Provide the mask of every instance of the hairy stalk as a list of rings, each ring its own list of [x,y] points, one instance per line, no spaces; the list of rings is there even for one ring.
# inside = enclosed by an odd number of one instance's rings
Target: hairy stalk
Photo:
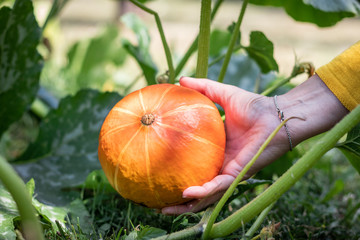
[[[219,82],[223,82],[227,69],[229,63],[231,58],[232,52],[233,54],[233,49],[235,45],[238,38],[238,36],[240,32],[240,28],[247,5],[249,0],[244,0],[242,6],[239,16],[233,31],[230,41],[224,60],[222,67],[219,74],[218,81]]]
[[[158,13],[151,9],[147,7],[138,1],[136,0],[130,0],[130,2],[131,2],[138,7],[148,13],[154,16],[157,27],[160,35],[165,53],[168,66],[169,76],[169,82],[171,83],[175,83],[175,73],[171,52],[165,36],[161,21],[159,16]]]
[[[227,190],[216,206],[210,218],[202,237],[202,239],[209,239],[212,228],[215,221],[221,210],[225,204],[228,199],[230,198],[237,186],[243,178],[250,168],[255,162],[270,142],[275,136],[281,128],[285,125],[287,121],[291,119],[292,118],[288,118],[280,124],[277,127],[270,135],[262,145],[254,156],[246,165],[243,169],[238,175]]]
[[[179,63],[175,69],[175,76],[178,76],[191,56],[196,50],[198,45],[198,35],[194,40],[190,46],[187,51],[179,62]],[[220,6],[223,2],[225,0],[217,0],[214,5],[213,9],[211,13],[211,23],[214,18]]]
[[[210,237],[213,238],[227,236],[252,219],[268,206],[275,201],[295,184],[325,153],[334,147],[338,140],[354,127],[360,122],[360,104],[355,109],[329,131],[307,152],[273,184],[261,194],[233,214],[227,218],[215,224],[211,230]]]
[[[198,54],[196,72],[196,77],[199,78],[205,78],[207,77],[208,67],[209,51],[210,45],[210,36],[211,14],[211,0],[201,0],[201,9],[200,24],[200,28],[198,42]]]
[[[39,219],[37,218],[35,210],[32,205],[32,200],[30,195],[23,181],[22,180],[8,162],[0,155],[0,179],[5,187],[9,191],[13,198],[16,203],[19,212],[21,217],[22,227],[22,231],[26,239],[31,240],[42,240],[44,239]]]

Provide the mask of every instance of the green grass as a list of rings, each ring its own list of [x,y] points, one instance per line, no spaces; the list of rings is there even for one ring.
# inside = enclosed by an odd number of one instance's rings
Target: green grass
[[[338,151],[333,151],[328,154],[287,193],[281,197],[269,214],[257,234],[262,228],[273,224],[280,223],[279,228],[274,234],[274,239],[357,239],[360,234],[360,226],[357,224],[360,220],[359,210],[360,206],[359,194],[360,190],[360,178]],[[83,202],[88,214],[88,225],[84,227],[80,226],[83,219],[73,220],[78,216],[72,216],[72,225],[56,232],[51,229],[47,231],[47,239],[131,239],[152,227],[162,229],[169,233],[191,226],[199,221],[202,213],[185,215],[178,217],[162,215],[153,210],[138,206],[122,198],[116,193],[103,192],[100,188],[92,191],[85,191],[83,198]],[[230,205],[226,206],[219,217],[221,220],[254,197],[259,189],[247,192],[240,197],[233,200]],[[243,237],[244,233],[242,228],[226,239]],[[251,226],[250,222],[244,227],[245,231]],[[335,192],[333,195],[328,192]]]

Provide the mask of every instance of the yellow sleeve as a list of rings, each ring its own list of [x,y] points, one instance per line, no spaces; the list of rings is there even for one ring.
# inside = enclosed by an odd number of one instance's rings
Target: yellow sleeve
[[[347,109],[351,111],[353,109],[360,103],[360,41],[359,41],[348,49],[336,57],[329,63],[319,68],[316,72],[323,81],[334,94]]]

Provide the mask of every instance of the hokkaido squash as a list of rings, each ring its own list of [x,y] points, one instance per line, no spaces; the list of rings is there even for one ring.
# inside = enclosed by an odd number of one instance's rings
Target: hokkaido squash
[[[125,198],[142,205],[152,208],[159,208],[183,203],[189,200],[182,198],[182,193],[187,187],[201,185],[209,181],[219,174],[222,166],[224,157],[225,139],[224,125],[216,106],[207,97],[192,89],[170,84],[160,84],[146,87],[128,95],[118,102],[109,113],[104,122],[100,132],[98,152],[101,165],[111,185]]]

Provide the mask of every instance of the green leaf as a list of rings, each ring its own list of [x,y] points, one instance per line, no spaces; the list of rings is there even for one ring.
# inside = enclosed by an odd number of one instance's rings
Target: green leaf
[[[18,213],[16,204],[9,192],[5,189],[3,185],[0,183],[0,240],[14,240],[16,239],[16,235],[14,229],[13,219],[19,216],[19,213]]]
[[[137,40],[137,46],[133,45],[129,40],[123,39],[122,43],[124,47],[130,55],[134,57],[137,62],[142,70],[148,85],[152,85],[157,83],[156,81],[156,77],[158,70],[149,52],[150,42],[150,36],[148,30],[146,26],[135,14],[130,13],[125,15],[121,18],[122,22],[136,34]]]
[[[86,208],[82,200],[78,199],[75,199],[74,201],[70,203],[69,208],[68,207],[70,218],[71,224],[75,226],[79,224],[82,232],[89,235],[89,234],[93,232],[93,222],[90,214]]]
[[[360,124],[356,126],[348,133],[345,141],[336,145],[336,147],[340,149],[350,162],[353,166],[359,173],[360,175]]]
[[[314,23],[320,27],[327,27],[335,25],[338,22],[347,17],[353,17],[359,15],[360,9],[360,3],[355,0],[295,0],[291,1],[279,0],[250,0],[250,3],[258,5],[267,5],[279,7],[283,7],[289,16],[290,16],[297,21]]]
[[[87,177],[84,183],[80,186],[81,188],[97,190],[101,189],[102,190],[106,192],[116,192],[109,182],[103,170],[102,169],[100,170],[95,170],[90,173]]]
[[[15,227],[14,226],[14,221],[20,218],[17,208],[16,204],[9,192],[6,190],[2,184],[0,184],[0,240],[9,240],[16,239]],[[41,203],[34,198],[33,197],[32,203],[35,208],[40,216],[42,220],[42,224],[49,224],[53,229],[57,230],[57,227],[55,223],[55,219],[61,222],[64,222],[64,219],[67,213],[66,209],[61,208],[47,205]],[[35,182],[32,178],[26,185],[27,188],[30,194],[33,195],[35,186]]]
[[[0,8],[0,100],[0,116],[1,120],[0,129],[0,137],[11,124],[19,119],[34,99],[39,86],[39,79],[42,67],[42,59],[36,49],[41,37],[41,32],[34,16],[32,2],[29,0],[19,0],[14,3],[13,9],[6,7]]]
[[[139,47],[145,50],[149,50],[150,44],[150,37],[147,26],[146,26],[136,14],[132,13],[128,13],[121,17],[121,21],[130,29],[135,33]]]
[[[225,50],[226,50],[230,41],[231,37],[231,33],[227,31],[223,31],[215,29],[215,30],[212,31],[210,37],[210,51],[209,53],[210,57],[215,57],[219,55]]]
[[[360,175],[360,156],[354,153],[343,148],[340,148],[340,149],[345,156],[351,164],[357,171]]]
[[[97,157],[98,137],[102,123],[109,111],[121,98],[117,93],[103,93],[93,90],[82,90],[74,96],[69,96],[61,100],[59,107],[49,113],[40,126],[39,134],[35,142],[30,145],[23,155],[18,158],[15,162],[34,161],[24,164],[18,164],[14,166],[19,173],[26,181],[33,177],[37,184],[36,193],[40,201],[63,204],[69,203],[76,196],[74,192],[62,191],[65,188],[74,187],[82,184],[90,172],[101,167]]]
[[[339,179],[338,180],[337,179],[331,188],[330,188],[328,192],[321,200],[322,203],[326,202],[330,200],[336,195],[340,193],[340,192],[344,190],[344,188],[345,184],[343,180]]]
[[[233,54],[228,67],[227,72],[224,79],[224,83],[236,86],[251,92],[260,92],[264,91],[269,83],[275,79],[274,73],[262,74],[260,69],[256,62],[247,55],[239,54]],[[210,79],[217,79],[222,65],[222,60],[213,65],[209,68],[208,77]]]
[[[139,232],[138,233],[137,239],[140,240],[148,240],[165,235],[167,232],[165,230],[153,227],[145,227]]]
[[[258,31],[253,31],[250,35],[250,45],[249,47],[245,47],[245,49],[251,58],[255,60],[257,62],[261,69],[262,73],[267,73],[270,71],[278,71],[278,66],[273,56],[274,49],[273,44],[271,41],[269,41],[263,33]]]
[[[41,217],[44,225],[46,220],[46,224],[51,225],[51,228],[57,230],[58,228],[55,222],[55,220],[57,220],[64,223],[65,216],[67,215],[67,210],[63,208],[54,206],[47,205],[40,202],[34,198],[33,197],[32,202],[32,203],[35,208]],[[34,195],[35,187],[35,183],[34,179],[30,179],[26,184],[28,190],[32,197]]]
[[[138,230],[132,230],[134,231],[130,232],[130,234],[126,236],[125,240],[137,240],[138,236],[137,238],[137,234]]]
[[[148,85],[152,85],[157,84],[156,77],[158,71],[157,68],[153,62],[149,53],[138,47],[131,44],[128,40],[124,39],[122,42],[124,47],[128,52],[131,56],[133,56],[139,65],[142,70]]]
[[[110,77],[110,73],[107,72],[107,66],[111,64],[119,67],[125,60],[127,55],[125,50],[118,41],[118,30],[116,26],[110,25],[104,29],[102,34],[93,38],[80,41],[75,43],[70,49],[67,55],[68,63],[62,70],[67,82],[67,86],[68,92],[74,93],[83,88],[92,88],[101,89],[106,80]]]

